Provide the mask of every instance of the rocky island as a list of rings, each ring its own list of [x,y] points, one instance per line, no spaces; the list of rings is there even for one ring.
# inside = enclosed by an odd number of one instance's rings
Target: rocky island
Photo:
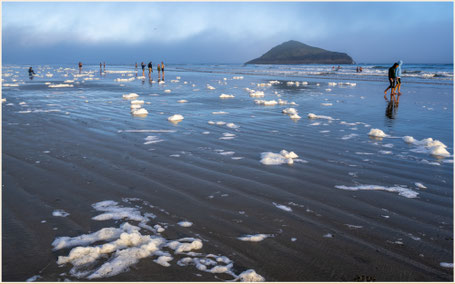
[[[345,53],[328,51],[323,49],[307,45],[297,41],[291,40],[274,47],[260,57],[247,62],[244,64],[354,64],[353,60],[349,55]]]

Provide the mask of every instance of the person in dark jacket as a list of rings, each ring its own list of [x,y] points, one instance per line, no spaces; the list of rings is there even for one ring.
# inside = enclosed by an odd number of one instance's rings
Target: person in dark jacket
[[[400,64],[396,63],[395,62],[393,66],[389,68],[388,72],[389,86],[385,89],[384,94],[384,98],[387,102],[387,92],[390,88],[391,89],[391,93],[390,97],[391,101],[393,99],[394,101],[394,94],[395,96],[394,89],[396,81],[396,75],[395,70],[398,66]]]

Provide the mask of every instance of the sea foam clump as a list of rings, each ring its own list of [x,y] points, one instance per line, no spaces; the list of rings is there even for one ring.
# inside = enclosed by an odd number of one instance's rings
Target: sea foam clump
[[[130,93],[128,94],[123,94],[123,99],[132,100],[136,99],[139,95],[135,93]]]
[[[133,77],[129,77],[131,78],[118,78],[113,81],[120,82],[130,82],[135,80],[135,78]]]
[[[418,146],[410,151],[421,153],[427,153],[435,156],[446,157],[450,157],[450,153],[446,150],[447,146],[438,140],[433,140],[432,138],[428,138],[420,140],[420,141],[415,139],[411,136],[404,136],[403,139],[406,143],[416,145],[414,146]]]
[[[74,85],[70,84],[51,84],[47,86],[50,88],[57,88],[70,87],[74,87]]]
[[[143,108],[138,108],[140,109],[134,109],[132,110],[132,114],[135,116],[145,116],[149,113],[148,112],[147,110]]]
[[[288,114],[291,119],[296,120],[300,119],[301,118],[298,114],[297,110],[293,108],[287,108],[281,111],[283,112],[281,113]]]
[[[381,138],[387,137],[390,135],[385,134],[382,130],[378,129],[372,128],[368,134],[369,136]]]
[[[221,99],[234,98],[235,96],[234,95],[222,94],[219,96]]]
[[[246,235],[236,238],[242,241],[257,242],[259,242],[263,240],[268,237],[270,237],[273,235],[263,234],[258,234],[254,235]]]
[[[380,191],[395,192],[399,194],[401,196],[408,198],[415,198],[417,197],[419,193],[412,190],[408,188],[399,186],[389,187],[382,186],[376,185],[364,185],[352,186],[336,185],[335,188],[352,191],[364,190],[375,191]]]
[[[282,113],[286,114],[290,114],[290,115],[294,114],[298,114],[297,110],[294,108],[285,108],[287,109],[283,109],[282,112]]]
[[[184,118],[183,116],[179,114],[174,114],[176,115],[171,115],[173,116],[168,117],[168,121],[174,122],[178,122],[183,120]]]
[[[260,97],[264,97],[264,92],[260,91],[249,90],[250,94],[248,95],[251,97],[257,98]]]
[[[73,266],[67,273],[71,276],[80,279],[84,278],[90,280],[111,277],[129,270],[130,267],[138,263],[141,259],[155,257],[154,262],[164,267],[170,267],[176,255],[186,255],[176,263],[180,266],[194,265],[197,270],[215,274],[226,274],[232,277],[233,282],[237,280],[246,281],[263,281],[264,278],[251,269],[237,275],[233,270],[234,262],[227,257],[220,255],[196,253],[195,250],[200,250],[203,246],[202,240],[190,237],[171,240],[166,239],[159,234],[163,231],[160,225],[151,226],[147,224],[155,215],[151,213],[141,213],[138,208],[155,208],[150,204],[137,198],[123,198],[124,202],[131,204],[131,207],[120,206],[117,202],[110,200],[99,202],[92,205],[95,210],[102,211],[102,215],[113,213],[112,217],[121,217],[125,222],[117,228],[110,227],[101,229],[93,233],[85,234],[75,237],[57,237],[52,244],[54,251],[73,247],[67,256],[59,256],[56,263],[62,267],[69,264]],[[136,226],[128,222],[141,222]],[[110,220],[104,218],[101,220]]]
[[[312,113],[309,113],[308,116],[308,118],[313,119],[325,119],[330,121],[335,119],[331,118],[333,117],[321,115],[317,115]]]
[[[255,100],[255,103],[260,105],[271,106],[278,104],[278,102],[274,100],[268,100],[270,101],[262,100]]]
[[[260,162],[265,165],[278,165],[285,164],[285,163],[290,165],[294,163],[294,159],[298,159],[298,155],[291,151],[291,152],[285,151],[287,150],[283,150],[279,153],[265,152],[261,153],[261,158]]]

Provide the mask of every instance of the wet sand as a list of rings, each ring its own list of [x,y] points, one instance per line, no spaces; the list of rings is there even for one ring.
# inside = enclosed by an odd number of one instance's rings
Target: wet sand
[[[112,200],[125,207],[134,206],[143,214],[152,212],[155,216],[149,225],[160,224],[166,229],[159,235],[141,228],[141,234],[161,236],[167,240],[191,237],[201,239],[204,247],[193,252],[227,256],[232,262],[235,275],[252,268],[267,281],[354,281],[369,278],[379,281],[453,281],[452,268],[441,267],[442,262],[453,263],[453,157],[435,157],[430,154],[412,152],[413,146],[404,142],[402,137],[408,135],[420,140],[429,137],[442,141],[453,154],[452,86],[410,84],[403,86],[404,94],[394,120],[385,116],[386,105],[382,97],[383,82],[361,82],[354,86],[327,86],[331,80],[299,79],[310,83],[299,87],[287,85],[289,78],[270,78],[263,76],[245,76],[240,80],[234,80],[231,75],[168,71],[166,83],[114,82],[118,75],[106,74],[96,81],[86,81],[72,88],[50,90],[39,77],[16,87],[3,88],[3,151],[3,281],[23,281],[36,275],[38,281],[88,280],[71,274],[72,264],[57,265],[58,256],[68,256],[71,247],[53,251],[52,242],[62,236],[75,237],[109,227],[117,227],[126,220],[95,221],[91,218],[99,214],[91,205],[101,201]],[[178,266],[177,261],[186,255],[173,254],[168,268],[154,262],[156,256],[146,257],[115,276],[97,279],[103,281],[215,281],[233,279],[231,275],[202,271],[193,266]],[[283,149],[295,152],[301,160],[293,164],[265,165],[260,163],[262,152],[278,152]],[[366,190],[349,191],[336,188],[337,185],[352,186],[360,185],[399,186],[418,193],[417,198],[407,198],[394,192]],[[138,94],[149,114],[144,118],[133,117],[130,112],[130,101],[122,99],[122,95],[133,92]],[[266,100],[283,99],[298,105],[260,106],[245,89],[264,90]],[[271,234],[260,242],[241,242],[238,237],[249,234]],[[281,111],[288,107],[295,107],[302,118],[295,122]],[[367,136],[371,128],[381,129],[390,136],[381,140]],[[183,114],[184,120],[175,125],[166,119],[173,114]],[[236,123],[238,128],[208,124],[210,120]],[[307,118],[308,113],[331,116],[333,120]],[[146,144],[146,136],[155,136],[163,142]],[[264,87],[255,85],[277,79],[280,84]],[[58,208],[70,214],[66,217],[52,216]],[[132,132],[126,130],[171,130],[171,132]],[[183,220],[192,221],[192,227],[181,227],[177,223]],[[235,133],[235,138],[223,141],[223,133]],[[236,95],[229,99],[219,99],[222,93]],[[98,264],[109,261],[112,255],[105,255]],[[215,86],[215,90],[207,90],[206,83]],[[423,94],[434,93],[431,101]],[[415,183],[422,183],[427,189],[418,188]],[[51,112],[35,112],[50,109],[59,110]],[[225,114],[211,114],[219,111],[229,112]],[[176,103],[183,98],[188,103]],[[348,125],[343,122],[363,124]],[[139,198],[132,201],[123,198]]]

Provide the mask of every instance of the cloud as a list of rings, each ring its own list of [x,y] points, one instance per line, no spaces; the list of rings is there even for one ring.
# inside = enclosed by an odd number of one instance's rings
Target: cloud
[[[239,62],[260,56],[272,47],[285,41],[292,39],[334,51],[348,52],[352,57],[374,61],[389,55],[394,51],[407,52],[417,58],[434,58],[443,56],[429,52],[433,46],[439,52],[442,46],[453,47],[453,27],[452,3],[362,3],[248,2],[217,3],[211,2],[182,3],[150,2],[70,2],[34,3],[5,2],[3,6],[2,30],[4,54],[11,58],[29,57],[29,53],[39,57],[38,49],[44,53],[52,49],[57,57],[63,54],[67,57],[94,58],[93,53],[103,50],[100,55],[111,54],[110,50],[128,50],[139,55],[146,55],[158,51],[173,59],[200,60],[204,62]],[[116,58],[132,58],[126,54],[117,54]],[[79,47],[71,50],[76,54],[68,54],[68,47]],[[415,41],[420,44],[410,46]]]

